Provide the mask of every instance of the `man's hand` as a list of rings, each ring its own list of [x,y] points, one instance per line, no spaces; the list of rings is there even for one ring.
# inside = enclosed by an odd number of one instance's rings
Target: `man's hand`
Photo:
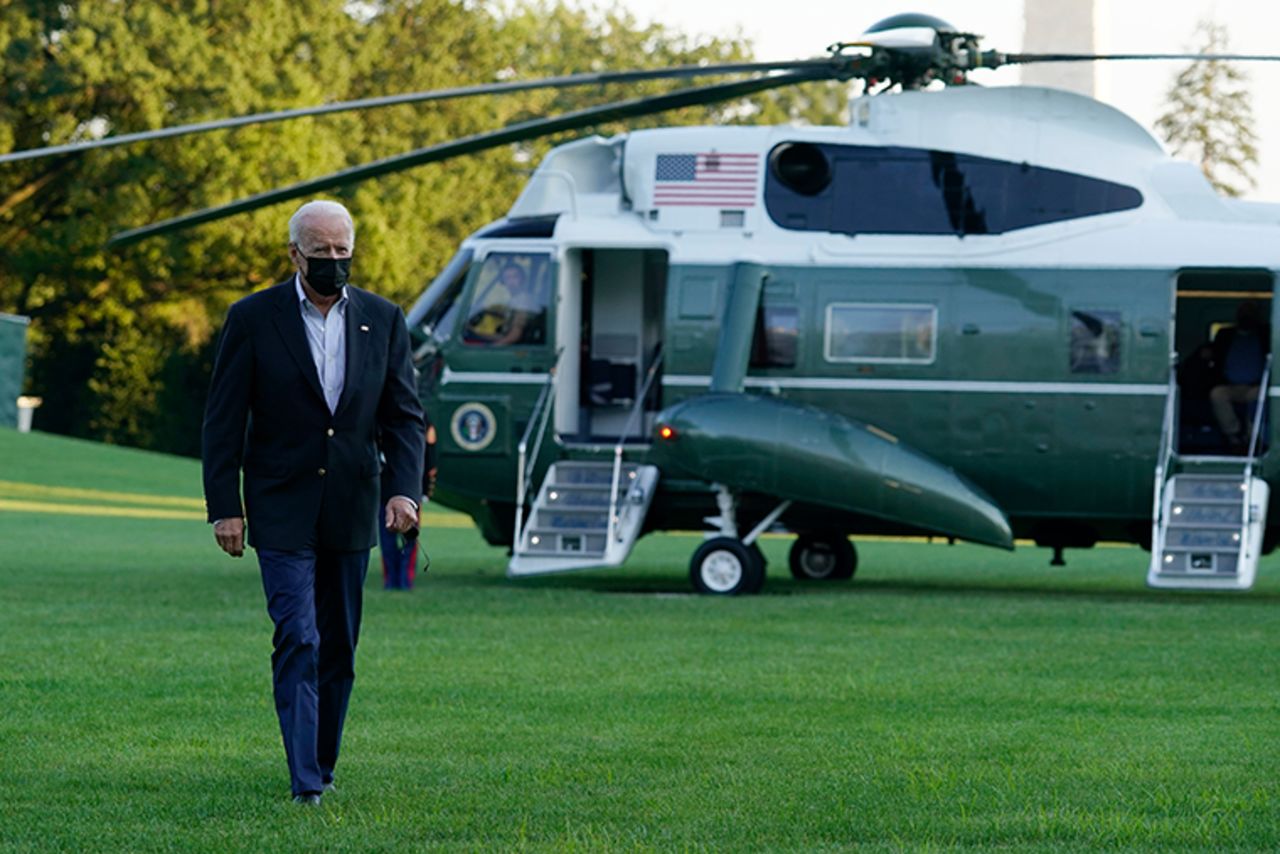
[[[385,525],[388,530],[398,533],[404,533],[418,526],[418,513],[411,500],[403,496],[394,496],[388,502],[386,508]]]
[[[233,557],[241,557],[244,552],[244,534],[245,526],[243,517],[234,517],[218,520],[214,526],[214,536],[220,548]]]

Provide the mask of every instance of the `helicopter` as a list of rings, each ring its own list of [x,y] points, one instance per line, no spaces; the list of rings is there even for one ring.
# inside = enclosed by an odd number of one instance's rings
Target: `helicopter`
[[[794,578],[816,582],[853,578],[858,564],[851,536],[926,535],[1011,549],[1019,538],[1062,553],[1105,541],[1137,543],[1152,551],[1146,579],[1154,587],[1244,590],[1280,529],[1268,490],[1280,473],[1272,448],[1270,355],[1250,382],[1254,396],[1232,409],[1248,433],[1243,448],[1230,442],[1201,388],[1193,392],[1183,369],[1247,303],[1273,314],[1280,207],[1218,197],[1194,165],[1175,160],[1133,119],[1090,98],[1051,89],[973,85],[973,72],[1012,64],[1158,58],[1276,60],[1280,57],[1161,54],[1011,54],[982,49],[979,37],[925,14],[887,18],[818,59],[595,74],[491,84],[405,96],[417,101],[601,82],[727,74],[750,76],[523,122],[124,232],[112,239],[123,244],[472,151],[813,80],[864,81],[846,126],[658,128],[567,142],[545,155],[507,215],[470,235],[407,313],[423,402],[439,428],[440,473],[434,500],[469,515],[489,543],[510,548],[510,577],[624,564],[641,535],[670,529],[705,532],[688,565],[691,584],[702,594],[759,593],[767,570],[757,539],[768,530],[796,534],[787,562]],[[50,148],[58,152],[210,129],[211,123]],[[351,102],[234,120],[244,124],[377,105]]]

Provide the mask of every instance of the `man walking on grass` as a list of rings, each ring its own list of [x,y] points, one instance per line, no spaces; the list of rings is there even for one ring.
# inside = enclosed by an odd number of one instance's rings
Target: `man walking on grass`
[[[424,420],[414,389],[408,335],[402,313],[394,304],[348,284],[355,238],[351,214],[336,202],[316,201],[302,205],[290,220],[288,253],[296,273],[285,282],[242,299],[231,307],[221,334],[203,423],[203,464],[206,504],[218,546],[234,557],[242,556],[247,539],[257,553],[269,614],[275,626],[272,661],[275,702],[296,802],[317,804],[333,780],[354,673],[354,654],[359,632],[363,584],[378,525],[403,533],[416,527],[422,479]]]

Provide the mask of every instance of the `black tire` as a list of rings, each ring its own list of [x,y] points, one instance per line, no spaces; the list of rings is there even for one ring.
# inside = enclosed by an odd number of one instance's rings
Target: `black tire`
[[[763,587],[767,572],[767,559],[756,541],[746,548],[758,566],[757,580],[754,589],[746,592],[754,593],[758,593]]]
[[[853,544],[846,538],[837,535],[815,534],[805,534],[798,537],[792,545],[789,555],[789,567],[794,578],[804,581],[846,580],[853,577],[857,567],[857,555]]]
[[[746,546],[738,539],[720,536],[707,540],[695,550],[690,563],[690,577],[693,587],[700,593],[714,595],[745,595],[757,593],[762,586],[764,577],[764,560],[758,549]]]

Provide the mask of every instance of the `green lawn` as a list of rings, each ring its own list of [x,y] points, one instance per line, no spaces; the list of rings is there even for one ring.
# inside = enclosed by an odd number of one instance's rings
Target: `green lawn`
[[[270,695],[270,628],[254,561],[222,556],[203,521],[0,510],[0,850],[258,851],[531,850],[788,850],[965,848],[1276,850],[1280,837],[1280,555],[1265,560],[1257,590],[1245,595],[1189,595],[1145,590],[1145,553],[1127,547],[1068,553],[1068,568],[1049,568],[1047,551],[880,542],[861,543],[859,578],[852,584],[800,585],[785,573],[786,538],[764,541],[771,569],[764,595],[736,600],[686,595],[691,536],[649,537],[626,568],[513,582],[504,578],[505,555],[467,529],[426,524],[432,571],[410,594],[383,592],[371,573],[355,690],[336,792],[319,811],[293,806]],[[12,483],[196,498],[200,492],[197,463],[0,429],[0,499],[32,496]],[[41,501],[97,506],[114,502],[63,492]]]

